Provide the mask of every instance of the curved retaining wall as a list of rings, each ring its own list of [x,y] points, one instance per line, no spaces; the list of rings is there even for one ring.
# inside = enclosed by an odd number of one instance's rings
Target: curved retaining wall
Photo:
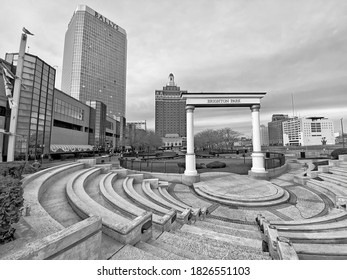
[[[39,172],[35,173],[31,176],[26,178],[22,181],[23,183],[24,193],[23,198],[24,196],[25,205],[30,208],[30,216],[23,217],[28,224],[32,227],[33,231],[35,231],[39,237],[42,237],[60,230],[64,229],[64,227],[50,216],[42,206],[40,202],[42,195],[52,184],[54,182],[67,175],[78,170],[83,169],[84,165],[83,163],[71,163],[58,166],[43,170]]]
[[[144,213],[143,215],[131,220],[117,214],[99,204],[95,201],[85,192],[84,187],[91,179],[100,174],[101,170],[100,168],[90,168],[76,175],[69,180],[66,187],[67,198],[71,206],[78,215],[82,218],[88,218],[89,216],[96,215],[102,217],[102,231],[107,235],[123,243],[130,244],[134,244],[140,241],[145,241],[152,237],[152,213]]]

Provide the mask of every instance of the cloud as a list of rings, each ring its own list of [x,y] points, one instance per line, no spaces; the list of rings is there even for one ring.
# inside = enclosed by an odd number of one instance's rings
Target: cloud
[[[128,38],[127,93],[127,120],[147,120],[148,127],[154,128],[154,92],[166,84],[169,73],[174,73],[177,84],[184,90],[192,92],[224,91],[228,92],[249,91],[264,91],[268,93],[262,101],[261,121],[266,124],[274,113],[283,113],[292,114],[292,94],[294,94],[295,111],[301,115],[312,114],[324,114],[332,119],[347,118],[347,111],[345,111],[347,83],[347,36],[347,1],[343,0],[291,0],[253,0],[249,1],[227,0],[212,1],[208,0],[181,1],[177,2],[167,0],[125,1],[120,0],[110,1],[87,0],[86,4],[127,30]],[[81,3],[77,0],[47,1],[42,0],[28,1],[19,0],[12,2],[4,2],[2,6],[1,28],[0,33],[1,38],[5,38],[0,45],[0,54],[18,51],[21,28],[25,26],[36,35],[28,40],[31,53],[37,55],[51,65],[57,65],[57,84],[59,88],[60,81],[65,31],[75,9]],[[223,126],[232,126],[247,133],[250,131],[250,113],[248,109],[232,110],[211,110],[197,111],[196,129],[213,128],[214,125]]]

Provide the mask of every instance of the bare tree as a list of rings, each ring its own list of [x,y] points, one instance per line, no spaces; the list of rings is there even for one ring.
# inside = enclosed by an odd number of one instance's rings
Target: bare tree
[[[147,150],[147,148],[154,149],[161,146],[162,144],[162,139],[152,130],[135,129],[132,134],[130,132],[128,139],[127,144],[133,148],[133,149],[140,150]]]
[[[210,129],[208,129],[200,132],[195,135],[195,145],[197,148],[204,149],[212,150],[215,149],[232,149],[235,141],[238,140],[241,134],[238,132],[234,131],[230,128],[225,128],[216,130]]]

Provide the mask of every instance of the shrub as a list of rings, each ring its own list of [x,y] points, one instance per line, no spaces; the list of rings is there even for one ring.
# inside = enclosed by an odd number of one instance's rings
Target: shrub
[[[205,168],[205,164],[203,163],[196,163],[196,169],[201,169]],[[185,169],[185,162],[178,162],[177,165],[181,168]]]
[[[343,154],[347,154],[347,148],[339,148],[331,152],[331,157],[334,159],[338,159],[338,156]]]
[[[25,166],[25,162],[23,161],[12,161],[14,162],[9,162],[1,163],[0,166],[0,176],[6,177],[7,176],[12,176],[10,177],[21,179],[21,176],[23,172],[23,170]]]
[[[19,178],[12,178],[10,175],[5,177],[0,177],[0,243],[6,243],[12,240],[15,230],[12,226],[13,223],[17,223],[21,216],[21,212],[23,205],[23,191],[20,180]]]
[[[62,154],[61,156],[61,160],[63,160],[75,158],[75,155],[73,154]]]
[[[216,161],[209,163],[205,166],[208,168],[222,168],[226,167],[226,164],[223,162]]]
[[[325,161],[313,162],[314,166],[315,166],[313,170],[311,171],[318,171],[318,166],[329,165],[329,163],[326,159]]]

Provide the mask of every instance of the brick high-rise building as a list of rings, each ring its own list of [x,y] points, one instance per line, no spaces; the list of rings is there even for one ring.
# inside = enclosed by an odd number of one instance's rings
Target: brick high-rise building
[[[169,76],[169,80],[168,85],[164,86],[162,90],[155,90],[155,130],[158,135],[164,138],[166,134],[177,134],[182,137],[186,137],[186,113],[185,111],[186,101],[181,99],[181,93],[186,91],[181,91],[179,87],[175,84],[174,79],[174,75],[171,73]]]
[[[68,26],[65,36],[65,39],[62,78],[62,91],[83,102],[93,100],[100,101],[107,105],[107,115],[118,118],[125,117],[127,49],[127,36],[125,30],[107,18],[85,5],[78,5]]]

